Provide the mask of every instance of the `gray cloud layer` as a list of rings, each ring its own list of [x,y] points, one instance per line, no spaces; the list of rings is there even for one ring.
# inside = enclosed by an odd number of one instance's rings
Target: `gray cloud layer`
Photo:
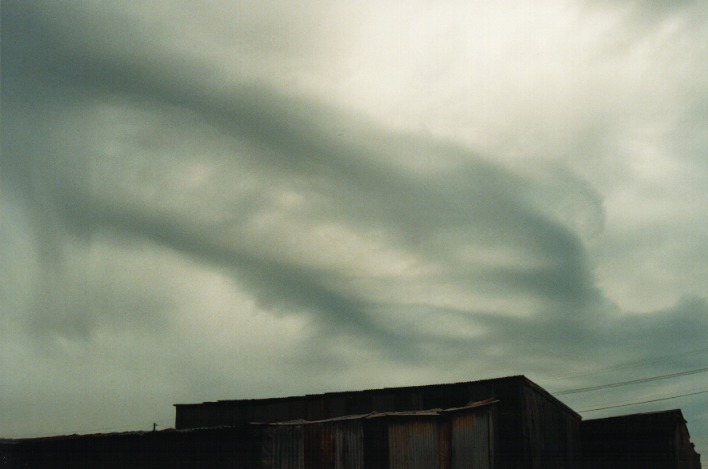
[[[615,137],[643,115],[641,103],[632,112],[578,99],[577,124],[545,107],[538,109],[540,124],[557,126],[576,147],[566,155],[565,145],[544,137],[528,144],[529,157],[519,159],[514,148],[535,131],[523,108],[539,104],[532,95],[509,115],[507,143],[472,142],[455,128],[467,119],[444,127],[446,105],[431,108],[429,130],[410,124],[428,98],[412,95],[398,125],[385,124],[386,105],[376,111],[337,95],[322,71],[346,69],[338,47],[360,55],[357,31],[329,6],[311,4],[316,18],[288,11],[276,16],[246,6],[233,21],[213,22],[220,16],[218,3],[191,17],[179,3],[153,5],[5,2],[2,11],[2,124],[3,264],[2,315],[3,363],[2,434],[48,433],[136,424],[144,414],[169,422],[171,402],[285,394],[525,373],[553,388],[554,378],[616,362],[665,356],[702,347],[707,330],[705,190],[705,91],[689,77],[699,66],[690,53],[683,57],[684,70],[642,86],[658,91],[673,83],[687,86],[657,97],[656,106],[684,120],[652,131],[643,120],[634,135]],[[648,12],[637,6],[609,16],[631,18],[610,55],[634,48],[640,64],[706,29],[687,20],[700,6],[690,4]],[[662,294],[660,306],[633,313],[617,301],[645,304],[634,282],[649,278]],[[637,372],[660,373],[701,366],[700,355],[687,355],[679,362],[652,364]],[[697,439],[704,444],[708,426],[698,400],[685,406],[696,416]],[[566,379],[565,386],[618,378],[611,375]],[[625,89],[594,77],[613,94]],[[642,204],[643,195],[669,206]],[[611,7],[596,4],[589,9],[599,14]],[[603,52],[589,48],[580,59]],[[547,74],[545,61],[532,68]],[[682,36],[670,22],[687,28]],[[633,74],[633,68],[607,69]],[[651,17],[651,32],[641,25]]]

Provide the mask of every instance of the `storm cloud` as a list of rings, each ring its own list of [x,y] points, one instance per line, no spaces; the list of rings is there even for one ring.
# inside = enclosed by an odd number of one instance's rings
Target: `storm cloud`
[[[551,391],[705,367],[708,204],[706,45],[705,7],[698,3],[593,2],[491,5],[483,2],[349,4],[311,1],[296,9],[281,3],[95,2],[6,2],[2,9],[2,294],[0,436],[14,436],[172,425],[172,403],[464,380],[524,373]],[[679,400],[701,452],[708,450],[705,396]],[[700,391],[701,375],[636,389],[636,400]],[[617,404],[627,395],[597,392],[570,396],[565,400],[577,409]]]

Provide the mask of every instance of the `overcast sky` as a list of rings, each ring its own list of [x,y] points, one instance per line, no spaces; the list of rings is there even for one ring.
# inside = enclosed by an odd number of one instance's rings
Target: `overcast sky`
[[[144,429],[175,424],[172,404],[472,380],[523,373],[550,391],[670,374],[708,367],[708,2],[681,1],[303,1],[4,1],[2,5],[2,136],[0,257],[0,437]],[[640,385],[562,396],[577,411],[706,391],[705,372]],[[681,407],[699,451],[708,456],[708,393],[582,414],[586,418]]]

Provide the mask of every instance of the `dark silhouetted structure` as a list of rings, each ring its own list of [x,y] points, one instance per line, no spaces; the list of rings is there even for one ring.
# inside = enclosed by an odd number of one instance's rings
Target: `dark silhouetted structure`
[[[375,468],[379,469],[416,467],[460,469],[472,467],[479,469],[488,469],[496,467],[494,446],[495,442],[496,401],[484,401],[459,408],[421,411],[375,413],[310,422],[305,421],[267,424],[263,433],[263,468],[331,468],[346,469]]]
[[[142,468],[260,468],[260,434],[247,425],[237,427],[203,429],[184,431],[167,430],[151,432],[135,432],[83,435],[71,435],[30,439],[8,440],[0,442],[0,468],[60,469],[89,468],[115,469]]]
[[[176,429],[242,424],[248,422],[270,423],[297,420],[314,421],[375,412],[402,412],[460,408],[470,403],[493,399],[498,401],[494,427],[493,452],[496,469],[562,469],[576,467],[579,455],[579,436],[580,416],[557,399],[524,376],[513,376],[504,378],[448,384],[393,388],[267,399],[217,401],[198,404],[176,404]]]
[[[608,468],[625,469],[701,469],[700,456],[694,449],[684,418],[679,409],[660,412],[644,413],[583,421],[581,425],[582,450],[585,469],[604,469]]]
[[[68,436],[0,441],[0,467],[55,468],[175,468],[232,467],[246,469],[455,469],[700,469],[700,457],[693,448],[683,415],[677,410],[582,421],[578,414],[523,375],[461,383],[394,388],[265,399],[235,400],[176,405],[176,430]]]

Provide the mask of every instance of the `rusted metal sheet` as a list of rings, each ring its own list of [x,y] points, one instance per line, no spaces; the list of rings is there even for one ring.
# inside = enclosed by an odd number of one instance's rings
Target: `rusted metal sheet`
[[[335,439],[335,469],[364,469],[364,438],[362,421],[346,421],[340,423],[336,426]]]
[[[331,422],[310,424],[305,426],[305,456],[306,468],[311,469],[364,469],[363,433],[362,420],[343,420]]]
[[[312,422],[286,422],[268,425],[267,433],[270,438],[264,439],[263,468],[292,469],[375,469],[492,469],[493,437],[492,426],[494,401],[485,401],[458,408],[444,410],[434,409],[426,411],[374,413]]]
[[[439,467],[439,462],[441,458],[438,434],[438,422],[432,418],[427,419],[408,419],[391,423],[388,428],[389,448],[389,469],[429,469]]]
[[[304,426],[304,443],[305,465],[308,469],[328,469],[334,467],[335,453],[335,435],[336,427],[329,425],[317,425],[313,424]]]
[[[364,454],[363,421],[359,419],[348,419],[332,421],[295,424],[278,424],[270,426],[267,431],[269,437],[264,444],[263,458],[263,468],[272,469],[364,469]]]
[[[580,420],[570,413],[558,411],[558,406],[554,401],[547,398],[541,390],[530,386],[522,389],[522,401],[523,405],[522,418],[524,433],[524,443],[527,467],[534,469],[564,469],[576,467],[580,451],[578,444],[580,437]]]
[[[492,440],[490,436],[490,412],[479,412],[477,413],[466,413],[451,416],[452,463],[452,469],[491,469],[491,461],[492,453],[491,448]]]
[[[438,423],[438,440],[439,450],[438,469],[452,469],[452,450],[451,427],[450,420],[445,420]]]
[[[301,425],[277,425],[272,427],[268,431],[268,441],[264,442],[263,461],[263,465],[264,469],[305,469],[304,459],[303,428]]]

